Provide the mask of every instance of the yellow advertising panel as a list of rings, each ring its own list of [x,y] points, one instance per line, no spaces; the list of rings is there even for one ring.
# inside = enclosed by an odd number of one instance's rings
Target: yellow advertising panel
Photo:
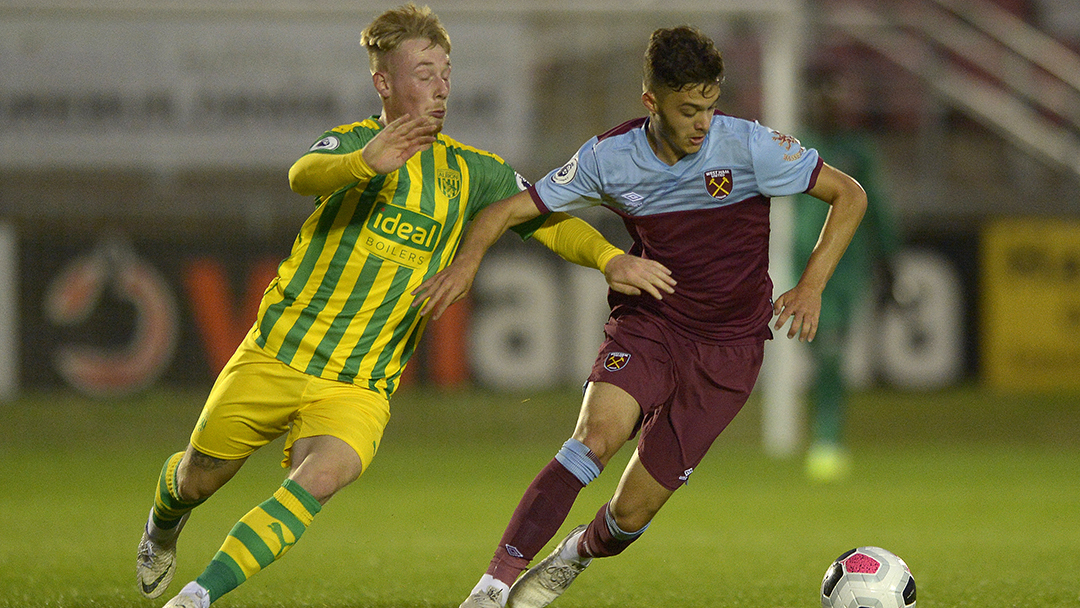
[[[1080,221],[1029,219],[998,219],[989,225],[982,240],[982,365],[984,380],[991,386],[1003,389],[1080,389]]]

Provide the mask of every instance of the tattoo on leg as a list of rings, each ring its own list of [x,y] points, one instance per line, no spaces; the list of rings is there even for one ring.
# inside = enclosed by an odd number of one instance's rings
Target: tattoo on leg
[[[190,464],[197,468],[210,471],[222,468],[232,461],[216,458],[202,453],[196,450],[192,450]]]

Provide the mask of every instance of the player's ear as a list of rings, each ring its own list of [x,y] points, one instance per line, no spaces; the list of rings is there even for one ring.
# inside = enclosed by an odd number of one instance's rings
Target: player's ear
[[[381,71],[376,71],[372,73],[373,85],[380,97],[384,99],[389,97],[391,88],[385,72]]]
[[[655,94],[647,89],[643,92],[641,100],[643,104],[649,112],[655,114],[658,106]]]

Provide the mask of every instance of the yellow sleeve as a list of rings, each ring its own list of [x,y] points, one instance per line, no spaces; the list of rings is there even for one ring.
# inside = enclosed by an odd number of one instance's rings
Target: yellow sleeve
[[[583,266],[594,268],[604,272],[607,264],[611,259],[625,252],[610,243],[591,225],[580,219],[561,212],[555,212],[531,236],[568,261]]]
[[[299,195],[314,196],[331,194],[351,183],[369,180],[377,174],[363,159],[362,149],[345,154],[310,153],[303,156],[294,163],[289,171],[290,188]]]

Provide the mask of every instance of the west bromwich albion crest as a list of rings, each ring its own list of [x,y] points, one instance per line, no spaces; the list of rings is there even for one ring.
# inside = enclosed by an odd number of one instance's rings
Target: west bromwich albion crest
[[[714,169],[703,172],[705,188],[709,195],[718,200],[723,200],[731,193],[733,184],[731,169]]]
[[[461,180],[461,174],[457,171],[452,169],[442,168],[437,173],[437,183],[440,190],[447,198],[452,199],[460,196]]]

